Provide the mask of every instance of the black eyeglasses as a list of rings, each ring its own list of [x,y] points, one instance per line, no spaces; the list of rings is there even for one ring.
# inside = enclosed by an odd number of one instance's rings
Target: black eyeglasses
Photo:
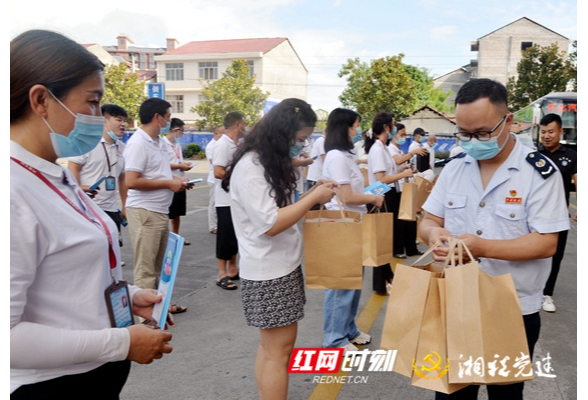
[[[490,140],[492,134],[507,118],[508,114],[506,114],[498,123],[494,128],[487,132],[482,131],[475,133],[471,133],[457,130],[458,128],[456,127],[456,132],[454,132],[454,136],[455,136],[461,141],[466,142],[470,141],[474,137],[480,141],[486,141]]]

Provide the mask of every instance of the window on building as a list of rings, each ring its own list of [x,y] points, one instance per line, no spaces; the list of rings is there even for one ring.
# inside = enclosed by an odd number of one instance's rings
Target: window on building
[[[254,68],[254,62],[253,60],[249,60],[248,59],[247,64],[249,67],[249,77],[253,77],[254,73],[255,75]]]
[[[203,79],[208,80],[218,79],[218,62],[199,62],[199,77]]]
[[[199,94],[198,97],[199,103],[207,102],[211,102],[212,100],[209,99],[204,96],[205,95]]]
[[[522,42],[521,45],[521,51],[523,51],[533,46],[533,42]]]
[[[144,70],[145,70],[147,65],[146,62],[146,54],[144,53],[139,53],[139,69]]]
[[[172,107],[172,111],[171,109],[172,114],[179,113],[184,113],[184,96],[182,95],[168,95],[167,94],[166,99],[171,105]]]
[[[150,54],[148,58],[149,69],[151,70],[155,70],[156,68],[156,64],[154,59],[155,55],[154,54]]]
[[[180,81],[184,80],[184,67],[183,63],[166,63],[166,80],[171,81]]]

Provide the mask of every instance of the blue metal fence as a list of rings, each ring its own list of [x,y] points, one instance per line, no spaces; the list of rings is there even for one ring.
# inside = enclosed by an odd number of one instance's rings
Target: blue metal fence
[[[185,131],[180,140],[180,144],[183,146],[193,143],[197,144],[203,152],[205,149],[207,144],[213,139],[213,132],[195,132]],[[443,153],[449,153],[455,145],[455,137],[452,135],[436,135],[437,141],[437,145],[435,149],[436,154]],[[400,147],[406,154],[413,139],[412,137],[407,137],[406,143]],[[123,138],[123,142],[127,142],[133,132],[125,132]],[[318,135],[313,135],[314,139],[318,138]]]

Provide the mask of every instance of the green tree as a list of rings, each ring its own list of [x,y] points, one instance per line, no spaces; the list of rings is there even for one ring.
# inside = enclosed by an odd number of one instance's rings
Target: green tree
[[[546,46],[534,45],[524,51],[521,60],[517,66],[518,78],[513,77],[509,78],[507,85],[507,89],[509,93],[509,110],[515,111],[524,107],[533,101],[551,92],[558,91],[565,91],[568,83],[577,80],[577,72],[570,56],[564,51],[560,51],[556,43]]]
[[[452,92],[450,91],[446,91],[440,88],[433,88],[434,79],[427,68],[419,68],[415,66],[404,64],[403,66],[412,78],[416,86],[416,90],[417,100],[415,105],[415,109],[418,109],[426,105],[430,106],[441,112],[453,112],[454,107],[446,102]]]
[[[206,100],[195,106],[190,109],[191,112],[196,112],[205,119],[197,121],[197,125],[200,129],[206,127],[210,128],[222,124],[226,113],[237,111],[244,115],[248,125],[252,125],[260,119],[262,111],[266,101],[270,94],[254,86],[255,76],[249,76],[249,67],[245,60],[240,60],[233,60],[232,64],[227,68],[220,79],[210,82],[204,82],[201,78],[200,80],[203,85],[202,94]]]
[[[397,56],[387,57],[373,60],[369,63],[361,62],[359,58],[349,59],[339,72],[339,77],[345,77],[347,81],[347,88],[343,90],[339,98],[343,106],[352,108],[362,115],[362,129],[366,129],[377,112],[387,111],[394,113],[397,120],[401,119],[411,114],[417,109],[427,104],[441,111],[451,111],[451,107],[444,103],[450,94],[440,89],[433,89],[433,79],[426,69],[420,69],[414,66],[402,64],[403,54]]]
[[[115,104],[121,106],[128,112],[128,121],[134,121],[138,119],[138,111],[141,104],[146,99],[145,90],[145,83],[139,79],[138,73],[133,73],[129,71],[126,64],[121,63],[119,64],[106,66],[104,73],[105,85],[105,94],[103,100],[103,104]]]
[[[569,55],[570,64],[569,65],[569,74],[572,80],[572,88],[574,92],[578,92],[577,85],[577,41],[575,40],[572,44],[572,50],[570,54]]]

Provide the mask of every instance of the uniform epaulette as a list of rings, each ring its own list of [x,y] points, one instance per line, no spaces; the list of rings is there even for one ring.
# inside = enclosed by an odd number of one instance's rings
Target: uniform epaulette
[[[530,163],[540,174],[545,180],[550,176],[557,172],[557,170],[551,163],[548,159],[539,152],[535,151],[528,154],[525,160]]]

